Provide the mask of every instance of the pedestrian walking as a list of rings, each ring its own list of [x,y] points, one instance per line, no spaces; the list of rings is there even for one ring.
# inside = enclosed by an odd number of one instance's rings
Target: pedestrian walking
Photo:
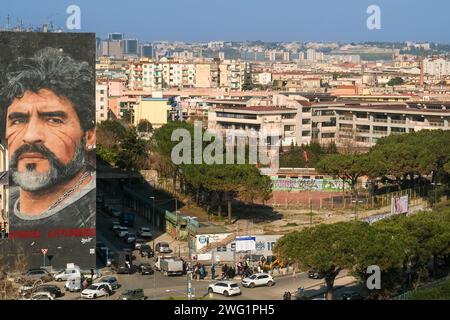
[[[283,296],[283,300],[291,300],[291,293],[288,291],[286,291]]]
[[[213,263],[211,267],[211,275],[213,281],[215,278],[215,264]]]

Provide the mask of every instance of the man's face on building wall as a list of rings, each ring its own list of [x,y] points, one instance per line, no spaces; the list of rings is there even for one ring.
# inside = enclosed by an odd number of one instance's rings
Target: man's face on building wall
[[[27,191],[42,191],[62,181],[72,178],[84,167],[85,145],[84,133],[81,127],[79,118],[71,102],[67,99],[58,96],[50,90],[43,89],[35,93],[27,90],[23,97],[14,99],[12,103],[8,108],[7,117],[6,137],[8,141],[10,160],[10,168],[14,182]]]

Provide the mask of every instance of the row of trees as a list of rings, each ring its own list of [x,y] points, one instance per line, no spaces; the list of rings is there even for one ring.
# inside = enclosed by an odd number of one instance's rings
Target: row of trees
[[[422,282],[433,276],[437,276],[437,261],[445,261],[446,273],[450,267],[450,208],[447,203],[447,208],[430,213],[426,212],[408,217],[401,215],[390,218],[371,224],[357,221],[332,224],[323,224],[288,234],[277,241],[274,250],[278,256],[297,264],[301,270],[317,269],[324,274],[327,287],[326,299],[332,299],[334,282],[340,271],[346,269],[353,275],[365,283],[371,274],[367,274],[367,267],[375,265],[379,267],[381,272],[381,289],[367,292],[375,298],[388,298],[415,287]]]
[[[270,198],[271,194],[271,182],[269,177],[261,175],[255,165],[246,164],[175,164],[172,158],[172,152],[179,141],[172,141],[172,134],[175,129],[186,129],[190,134],[191,139],[190,143],[192,152],[189,156],[193,163],[194,149],[194,127],[191,123],[183,122],[169,122],[169,123],[155,130],[152,140],[153,160],[155,167],[161,175],[171,178],[174,186],[180,183],[182,189],[193,198],[197,205],[204,206],[208,213],[213,209],[217,209],[217,214],[220,216],[222,212],[222,207],[225,202],[228,210],[228,222],[231,223],[232,211],[232,201],[237,198],[243,201],[252,202],[255,198],[266,200]],[[215,141],[214,140],[210,142],[202,142],[202,151]],[[222,150],[227,150],[224,146]]]
[[[362,176],[367,176],[372,179],[383,177],[388,177],[402,187],[411,187],[424,177],[431,177],[431,183],[450,183],[450,149],[448,145],[450,138],[450,131],[436,130],[425,130],[417,132],[399,135],[391,135],[383,138],[366,154],[335,154],[327,156],[317,163],[316,169],[320,172],[342,178],[350,183],[353,191],[355,191],[357,179]]]
[[[148,141],[139,138],[134,127],[116,120],[108,120],[97,125],[97,157],[114,167],[129,171],[136,171],[148,168],[150,164],[149,159],[149,145]]]
[[[314,168],[321,159],[327,155],[337,154],[337,148],[334,142],[326,146],[322,146],[316,142],[312,142],[311,144],[298,146],[297,144],[291,143],[291,144],[288,150],[280,155],[280,166],[289,168],[308,167]],[[306,157],[304,156],[306,151]]]

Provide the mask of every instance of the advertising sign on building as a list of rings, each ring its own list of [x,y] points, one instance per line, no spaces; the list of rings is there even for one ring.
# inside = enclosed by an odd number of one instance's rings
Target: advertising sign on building
[[[196,250],[198,251],[202,249],[204,247],[211,243],[220,241],[224,239],[230,235],[232,233],[221,233],[217,234],[206,234],[196,235]]]
[[[404,195],[406,196],[397,197],[393,197],[391,203],[391,213],[394,214],[407,214],[408,212],[408,195]]]
[[[235,241],[236,241],[235,249],[237,251],[235,252],[250,251],[256,250],[256,237],[252,236],[249,236],[245,237],[236,237]]]

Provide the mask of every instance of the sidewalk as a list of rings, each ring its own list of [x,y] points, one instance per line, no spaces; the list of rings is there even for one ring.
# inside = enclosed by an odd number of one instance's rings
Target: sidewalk
[[[322,297],[324,297],[325,294],[327,289],[325,285],[321,284],[319,285],[315,285],[308,287],[304,287],[305,296],[309,298]],[[343,277],[338,277],[336,278],[334,283],[333,292],[334,292],[338,290],[351,284],[357,283],[358,282],[354,277],[350,276],[341,276]],[[291,292],[292,296],[295,296],[297,292]],[[314,291],[309,294],[308,295],[308,291]]]

